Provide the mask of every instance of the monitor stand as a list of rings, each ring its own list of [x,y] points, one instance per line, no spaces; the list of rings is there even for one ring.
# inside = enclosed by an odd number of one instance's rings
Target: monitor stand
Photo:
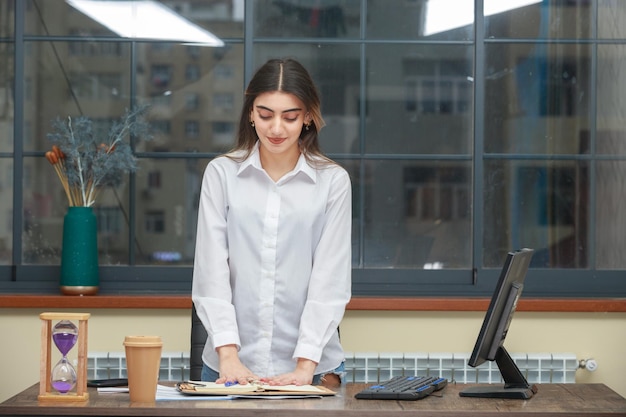
[[[529,399],[537,392],[537,388],[535,384],[530,385],[504,347],[500,346],[497,351],[495,357],[495,361],[500,371],[505,382],[504,386],[496,385],[491,385],[467,388],[459,393],[460,396],[465,397],[495,398],[518,399]]]

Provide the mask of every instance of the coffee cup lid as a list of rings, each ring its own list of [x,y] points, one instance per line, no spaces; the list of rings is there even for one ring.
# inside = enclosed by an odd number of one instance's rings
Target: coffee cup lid
[[[123,345],[126,346],[134,346],[149,347],[153,347],[162,346],[162,340],[160,336],[152,336],[138,335],[136,336],[126,336]]]

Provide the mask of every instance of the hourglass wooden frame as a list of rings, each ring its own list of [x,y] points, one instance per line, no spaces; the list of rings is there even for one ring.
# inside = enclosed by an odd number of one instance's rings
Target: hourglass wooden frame
[[[40,380],[39,400],[49,400],[65,402],[87,401],[89,397],[87,390],[87,348],[88,320],[91,313],[75,313],[48,312],[39,314],[42,321],[41,337]],[[64,394],[53,392],[51,383],[52,355],[52,321],[60,321],[67,320],[74,322],[78,321],[78,334],[76,346],[77,350],[76,382],[75,391]]]

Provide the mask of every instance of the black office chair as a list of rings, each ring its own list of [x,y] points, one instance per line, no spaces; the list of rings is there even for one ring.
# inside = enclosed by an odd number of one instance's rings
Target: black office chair
[[[203,366],[202,355],[203,349],[208,335],[202,323],[198,317],[196,311],[195,306],[192,306],[191,323],[191,336],[190,359],[190,380],[201,380],[201,375]]]

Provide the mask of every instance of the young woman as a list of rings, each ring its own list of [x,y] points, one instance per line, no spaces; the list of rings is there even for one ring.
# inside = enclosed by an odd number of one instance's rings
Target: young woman
[[[255,379],[276,385],[339,384],[343,369],[344,354],[339,339],[338,328],[351,294],[351,183],[346,171],[321,153],[317,134],[324,125],[319,95],[310,75],[302,65],[291,59],[272,59],[258,69],[246,89],[236,146],[233,151],[210,162],[205,170],[200,199],[192,294],[192,298],[199,317],[207,331],[208,337],[203,353],[203,380],[244,384]]]

